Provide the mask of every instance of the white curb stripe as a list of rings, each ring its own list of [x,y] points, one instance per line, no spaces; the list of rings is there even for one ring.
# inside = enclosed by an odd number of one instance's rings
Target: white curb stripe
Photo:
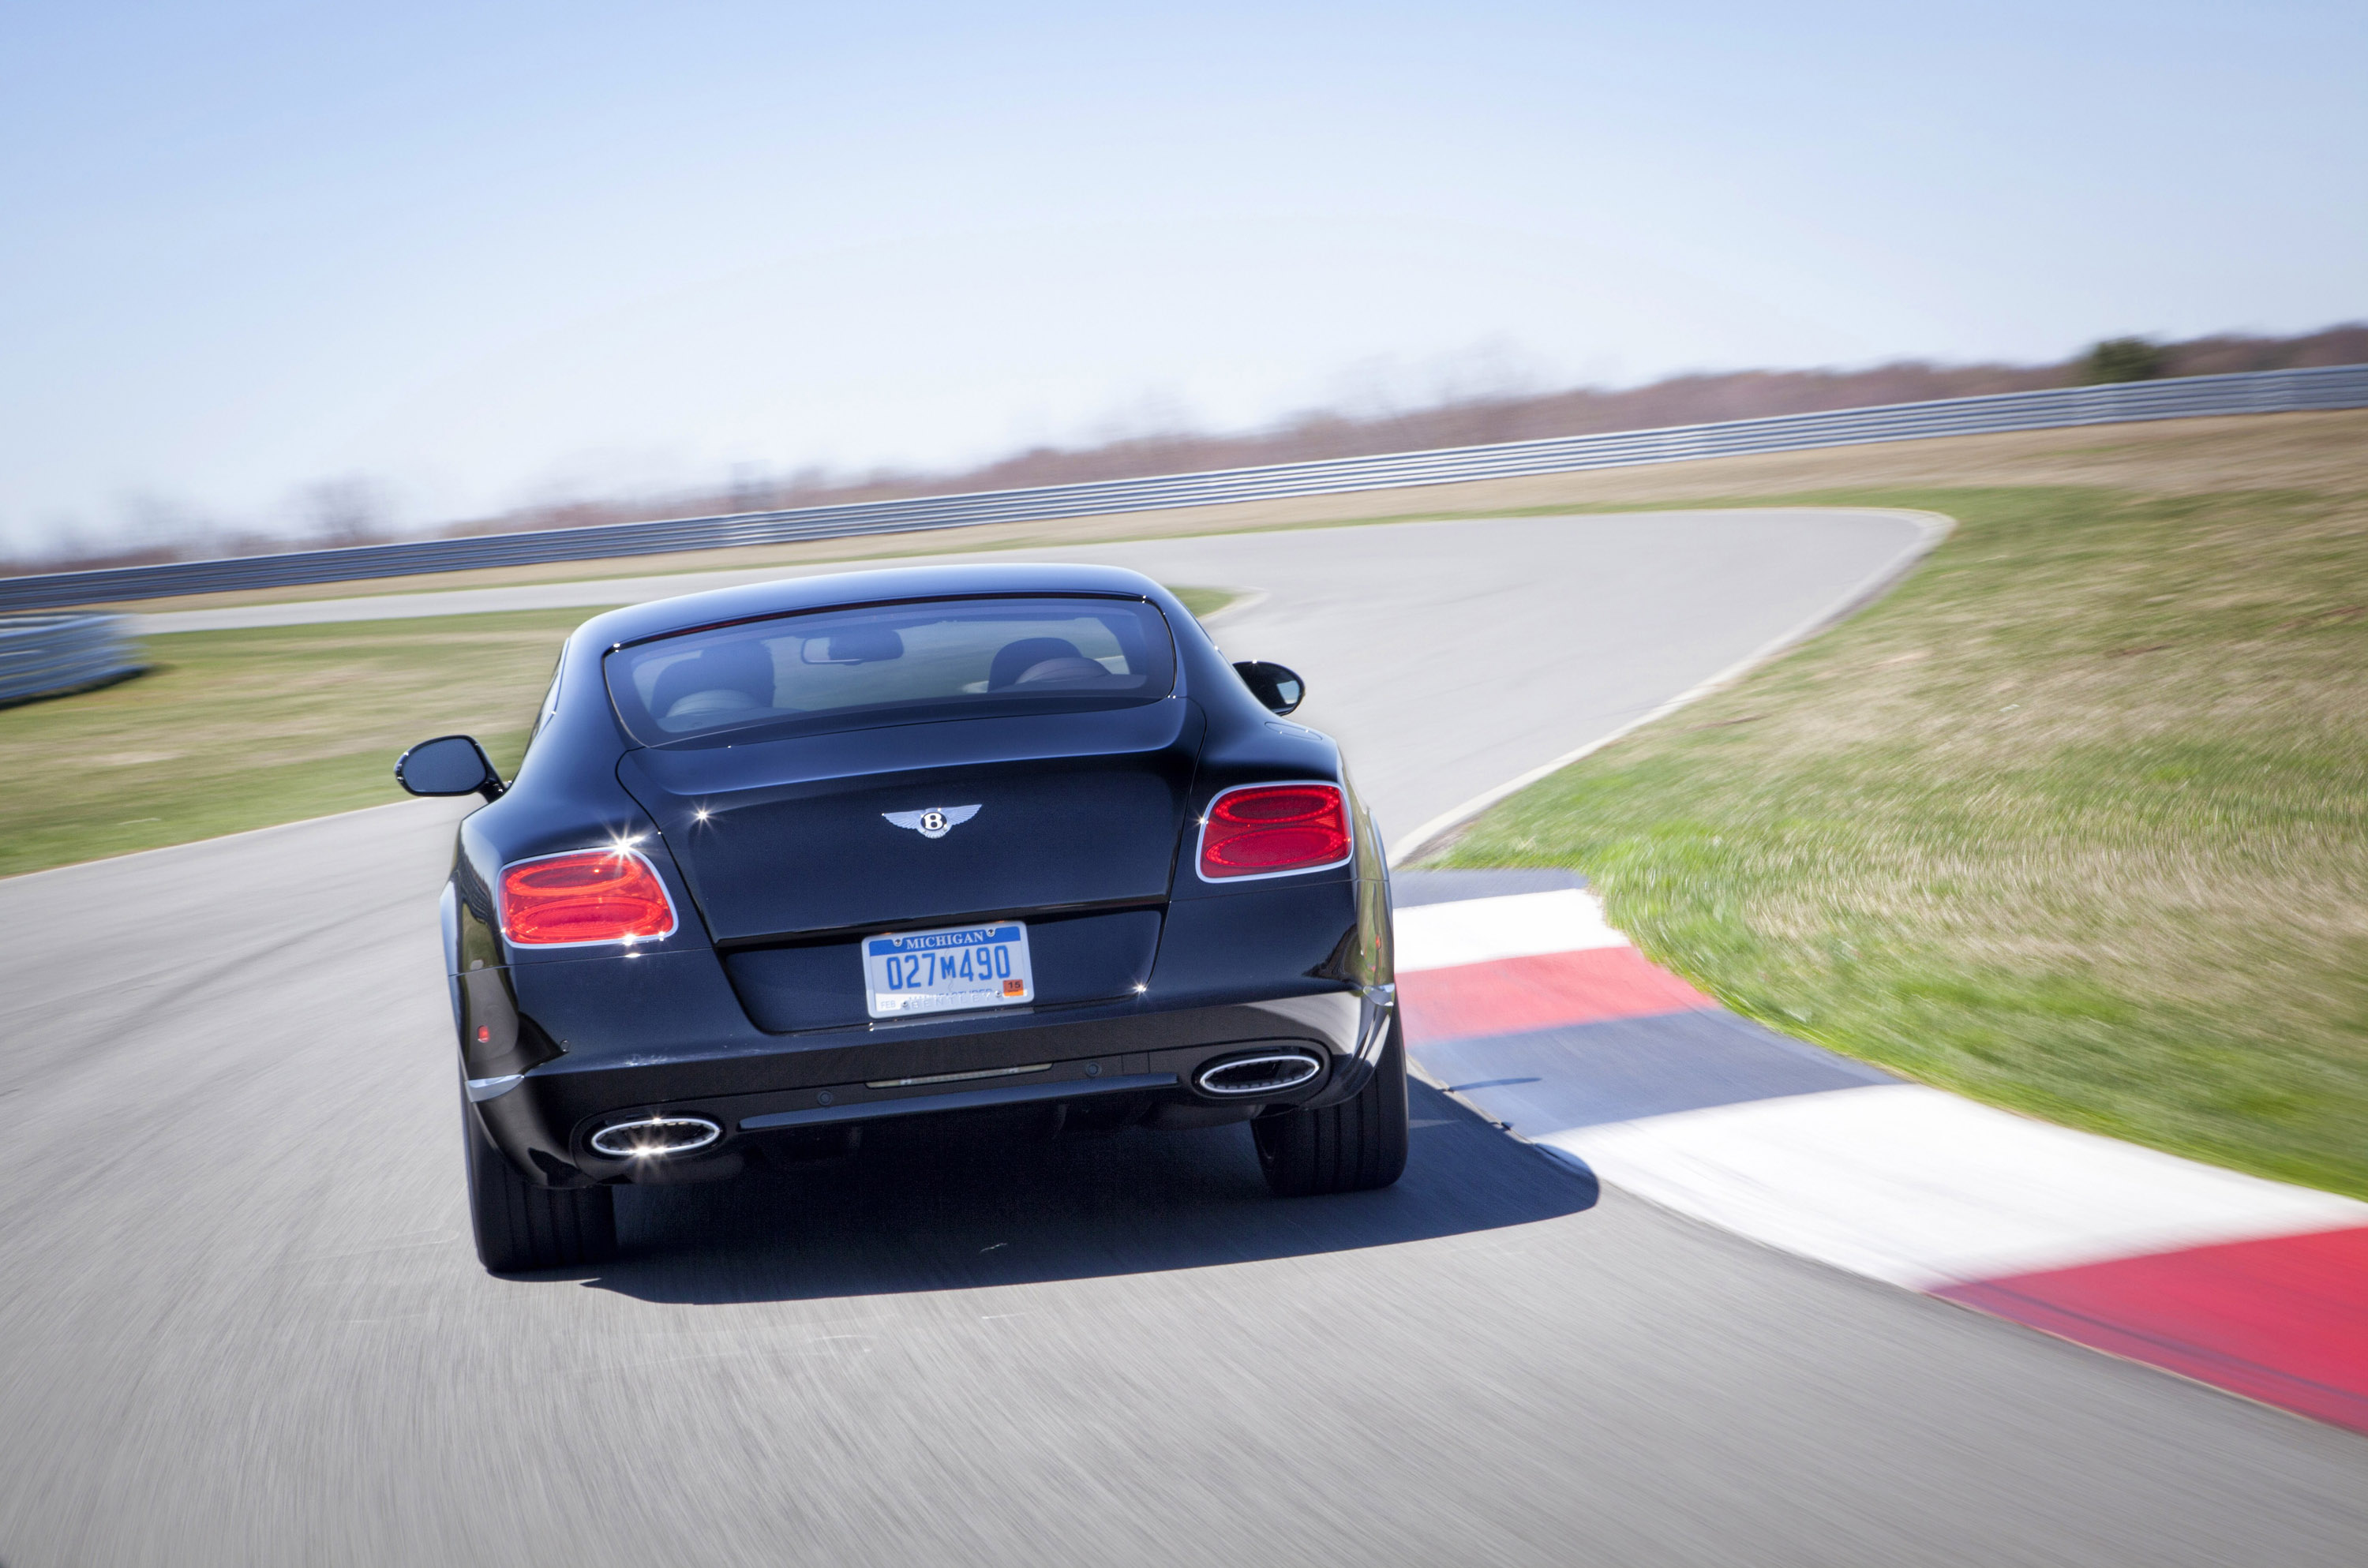
[[[1601,1177],[1661,1204],[1785,1250],[1914,1290],[2226,1242],[2368,1224],[2368,1203],[2233,1172],[2010,1114],[1919,1085],[1900,1084],[1787,1096],[1531,1137],[1583,1159]]]
[[[1591,893],[1575,888],[1400,908],[1395,912],[1396,971],[1406,972],[1573,950],[1629,946],[1626,937],[1606,925],[1600,903]]]

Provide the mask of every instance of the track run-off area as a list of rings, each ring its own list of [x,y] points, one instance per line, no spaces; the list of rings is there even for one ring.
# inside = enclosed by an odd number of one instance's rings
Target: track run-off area
[[[0,1184],[0,1563],[727,1562],[731,1563],[2356,1564],[2368,1534],[2368,1440],[1710,1228],[1507,1136],[1459,1101],[1417,1085],[1409,1171],[1390,1191],[1300,1202],[1268,1198],[1243,1128],[1036,1145],[883,1141],[849,1167],[622,1195],[623,1259],[598,1270],[504,1280],[482,1272],[466,1240],[450,1035],[433,909],[461,806],[424,801],[0,881],[0,1020],[11,1150]],[[1855,602],[1914,560],[1933,525],[1907,514],[1798,510],[1529,518],[1239,534],[1057,551],[1254,596],[1215,622],[1229,654],[1285,662],[1308,678],[1304,720],[1341,737],[1391,838],[1403,846],[1474,799],[1619,731]],[[191,612],[151,629],[619,602],[770,574],[738,573]]]

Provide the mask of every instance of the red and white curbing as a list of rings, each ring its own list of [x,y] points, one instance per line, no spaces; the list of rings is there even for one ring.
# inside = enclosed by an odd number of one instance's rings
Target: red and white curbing
[[[1525,1088],[1523,1137],[1576,1157],[1606,1180],[1657,1203],[1799,1256],[1964,1304],[2331,1422],[2368,1432],[2368,1203],[2244,1175],[2002,1111],[1918,1085],[1875,1082],[1793,1093],[1758,1085],[1725,1103],[1587,1125],[1537,1126],[1538,1089]],[[1528,1075],[1496,1081],[1534,1085],[1555,1040],[1618,1020],[1623,1050],[1657,1048],[1636,1024],[1715,1010],[1715,1004],[1645,959],[1605,919],[1592,893],[1567,889],[1399,907],[1398,969],[1410,1048],[1419,1065],[1427,1049],[1470,1070],[1495,1038],[1519,1037]],[[1463,1097],[1494,1116],[1486,1079]],[[1765,1037],[1768,1050],[1800,1056],[1799,1044]],[[1673,1028],[1668,1049],[1687,1049]]]

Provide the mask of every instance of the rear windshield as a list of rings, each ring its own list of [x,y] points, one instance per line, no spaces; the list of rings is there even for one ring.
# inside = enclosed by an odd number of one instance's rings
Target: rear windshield
[[[1161,699],[1173,688],[1175,656],[1168,627],[1158,609],[1142,601],[1083,597],[996,597],[811,612],[657,640],[612,652],[603,662],[607,684],[628,731],[643,744],[662,744],[757,729],[789,733],[938,719],[1123,707]]]

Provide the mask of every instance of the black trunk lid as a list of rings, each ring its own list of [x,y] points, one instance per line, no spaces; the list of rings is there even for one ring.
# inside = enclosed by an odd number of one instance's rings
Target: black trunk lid
[[[894,726],[737,744],[630,751],[618,767],[621,783],[655,819],[716,942],[726,947],[791,943],[834,932],[921,927],[978,916],[1156,903],[1167,897],[1205,723],[1190,701],[1174,699],[1109,711],[1005,717]]]

